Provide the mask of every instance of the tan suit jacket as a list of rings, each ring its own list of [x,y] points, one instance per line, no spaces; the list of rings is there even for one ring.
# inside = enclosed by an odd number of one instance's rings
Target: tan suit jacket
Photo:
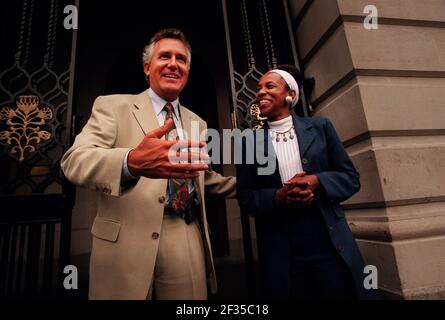
[[[97,214],[92,227],[93,241],[90,264],[90,282],[89,295],[90,299],[145,299],[151,284],[157,255],[161,226],[163,219],[164,203],[167,183],[167,179],[151,179],[142,177],[126,188],[121,188],[121,172],[123,160],[127,151],[137,146],[148,132],[159,127],[148,93],[146,90],[138,95],[120,95],[100,96],[95,101],[90,119],[76,139],[73,145],[62,158],[61,166],[64,173],[71,182],[77,185],[97,190],[99,194]],[[211,292],[216,292],[216,282],[204,202],[205,196],[204,191],[232,198],[235,194],[235,179],[231,177],[224,177],[212,171],[201,172],[195,181],[201,206],[199,221],[205,249],[208,286]],[[206,123],[195,114],[181,105],[180,110],[183,127],[190,138],[191,122],[198,121],[200,132],[206,128]]]

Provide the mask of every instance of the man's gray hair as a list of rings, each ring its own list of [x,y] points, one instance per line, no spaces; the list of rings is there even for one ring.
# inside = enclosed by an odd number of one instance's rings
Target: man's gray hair
[[[178,29],[171,28],[169,29],[163,29],[156,33],[150,40],[148,44],[144,48],[142,58],[142,64],[149,63],[152,58],[153,54],[154,45],[159,41],[163,39],[177,39],[181,41],[185,46],[187,50],[187,59],[186,64],[190,70],[191,62],[191,47],[183,32]]]

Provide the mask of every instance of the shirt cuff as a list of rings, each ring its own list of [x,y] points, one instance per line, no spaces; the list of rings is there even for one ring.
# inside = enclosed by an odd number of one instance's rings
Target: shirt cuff
[[[126,182],[135,179],[139,178],[137,177],[132,175],[129,170],[128,167],[127,161],[128,159],[128,155],[131,150],[128,150],[123,160],[122,167],[122,174],[121,178],[122,182]]]

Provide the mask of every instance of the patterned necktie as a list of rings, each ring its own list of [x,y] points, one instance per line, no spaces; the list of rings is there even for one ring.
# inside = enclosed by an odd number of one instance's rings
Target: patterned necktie
[[[167,191],[169,196],[169,199],[166,206],[177,215],[183,218],[187,224],[191,223],[193,220],[193,203],[195,194],[193,191],[190,195],[188,188],[190,179],[172,179],[168,179]],[[166,140],[179,140],[174,120],[171,128],[166,134]],[[164,108],[167,114],[165,120],[169,119],[173,119],[173,108],[172,104],[168,102]]]

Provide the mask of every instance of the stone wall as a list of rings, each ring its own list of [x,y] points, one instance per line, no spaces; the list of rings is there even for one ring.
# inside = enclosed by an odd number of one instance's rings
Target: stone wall
[[[412,0],[290,0],[290,6],[294,23],[294,33],[305,76],[315,76],[316,85],[310,100],[316,114],[331,119],[361,175],[362,190],[344,204],[350,226],[355,235],[367,263],[377,266],[379,273],[379,288],[389,296],[408,299],[444,297],[445,285],[445,40],[445,0],[418,1]],[[371,3],[378,9],[378,30],[367,30],[364,26],[364,8]]]

